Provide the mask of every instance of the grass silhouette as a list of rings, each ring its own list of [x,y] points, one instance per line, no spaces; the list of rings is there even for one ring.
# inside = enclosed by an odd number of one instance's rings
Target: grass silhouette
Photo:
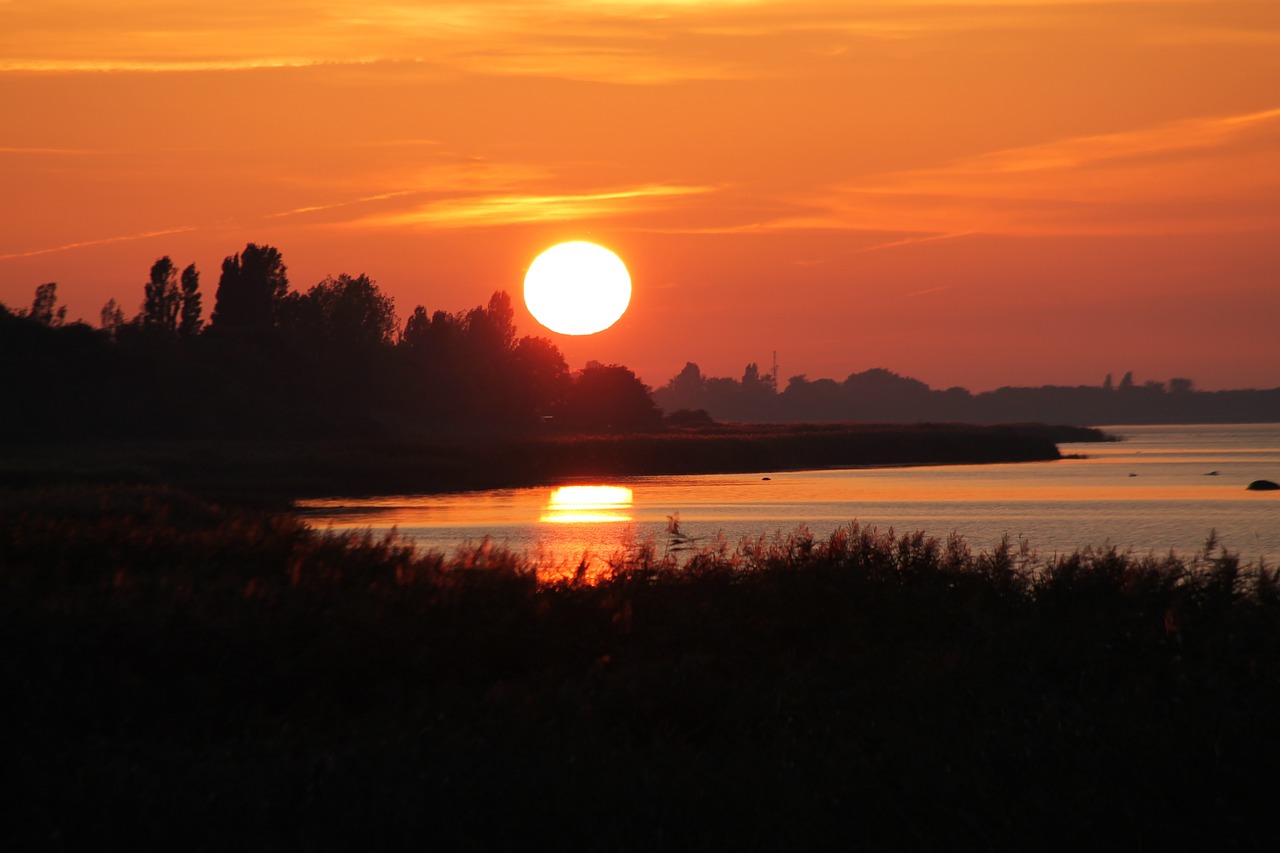
[[[15,849],[164,844],[191,848],[524,847],[537,843],[597,849],[931,848],[1259,846],[1272,837],[1273,772],[1280,763],[1280,585],[1272,568],[1244,565],[1211,542],[1196,556],[1143,556],[1107,549],[1043,558],[1019,542],[976,554],[963,541],[849,525],[822,539],[805,530],[736,543],[633,542],[596,577],[570,572],[547,576],[525,558],[487,543],[453,554],[421,553],[395,536],[317,533],[290,514],[221,506],[169,489],[75,487],[0,492],[0,672],[9,777],[21,783],[4,803],[6,834]]]

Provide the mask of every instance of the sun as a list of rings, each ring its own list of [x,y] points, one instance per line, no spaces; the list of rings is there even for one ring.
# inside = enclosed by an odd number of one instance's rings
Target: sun
[[[590,242],[574,241],[556,245],[539,255],[530,266],[524,281],[525,302],[533,318],[550,330],[565,335],[590,335],[607,329],[620,319],[629,305],[632,289],[630,276],[622,260],[610,250]]]

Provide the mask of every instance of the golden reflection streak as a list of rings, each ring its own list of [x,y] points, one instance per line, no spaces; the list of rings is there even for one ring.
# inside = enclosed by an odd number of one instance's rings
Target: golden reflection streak
[[[633,505],[633,493],[630,488],[617,486],[591,485],[587,486],[565,486],[554,489],[549,496],[546,510],[539,519],[545,523],[576,523],[629,522],[632,518],[628,511]]]

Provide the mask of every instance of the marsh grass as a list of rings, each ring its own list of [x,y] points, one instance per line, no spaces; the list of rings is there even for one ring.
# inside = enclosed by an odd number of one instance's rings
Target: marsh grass
[[[1244,565],[1214,544],[1187,558],[1096,549],[1042,559],[1023,542],[976,554],[963,541],[849,525],[821,538],[802,527],[788,534],[678,548],[676,537],[625,544],[599,572],[542,573],[529,559],[484,542],[455,554],[421,553],[394,535],[317,533],[293,515],[216,505],[166,488],[70,488],[0,493],[0,680],[7,696],[0,722],[11,738],[5,769],[20,791],[4,801],[6,834],[15,849],[164,844],[190,849],[387,847],[512,848],[534,844],[612,849],[1261,847],[1273,837],[1274,771],[1280,764],[1280,585],[1272,568]]]

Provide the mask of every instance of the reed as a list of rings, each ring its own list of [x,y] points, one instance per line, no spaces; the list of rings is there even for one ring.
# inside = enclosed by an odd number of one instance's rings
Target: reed
[[[1103,548],[1043,559],[1021,542],[975,554],[964,541],[850,525],[822,538],[807,530],[737,542],[682,543],[676,518],[665,539],[623,544],[597,577],[573,571],[549,575],[527,558],[485,542],[454,554],[422,553],[397,536],[317,533],[292,515],[214,504],[166,488],[70,488],[0,493],[0,680],[8,697],[0,721],[13,737],[5,769],[23,784],[4,803],[7,838],[21,849],[115,844],[318,849],[363,846],[517,847],[539,838],[563,847],[635,848],[1200,846],[1255,847],[1272,838],[1272,775],[1280,757],[1280,584],[1269,566],[1246,566],[1211,542],[1195,556],[1141,555]]]

